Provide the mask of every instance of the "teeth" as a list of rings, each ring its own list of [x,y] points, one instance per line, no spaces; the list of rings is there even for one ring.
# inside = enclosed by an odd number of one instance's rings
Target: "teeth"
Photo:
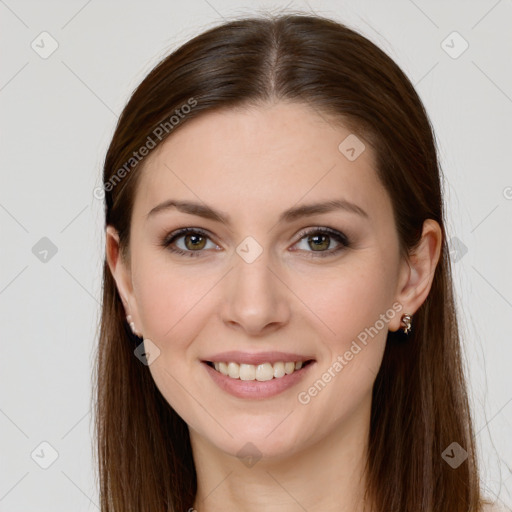
[[[276,362],[278,363],[274,363],[273,367],[274,375],[275,378],[280,378],[284,376],[285,374],[285,366],[283,362]]]
[[[293,362],[286,362],[284,366],[285,372],[287,374],[292,374],[295,369],[295,363]]]
[[[256,380],[261,381],[265,381],[273,379],[274,375],[274,370],[271,364],[269,363],[265,363],[257,366],[256,371]]]
[[[237,363],[233,362],[229,362],[227,366],[228,368],[228,376],[235,379],[242,378],[240,379],[245,380],[241,376],[240,367]]]
[[[222,374],[234,379],[238,379],[246,381],[267,381],[276,378],[281,378],[286,375],[289,375],[295,371],[300,369],[304,366],[301,360],[296,362],[277,362],[273,364],[267,362],[259,365],[243,364],[239,364],[235,362],[214,362],[214,368]]]
[[[244,364],[240,364],[240,373],[239,371],[240,380],[255,380],[256,376],[256,368],[254,365]],[[239,365],[236,363],[228,363],[230,364],[234,364]]]

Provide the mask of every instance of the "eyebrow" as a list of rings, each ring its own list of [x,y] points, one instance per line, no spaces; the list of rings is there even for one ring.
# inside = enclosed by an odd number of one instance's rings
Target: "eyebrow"
[[[369,219],[367,212],[357,205],[344,199],[335,199],[326,202],[316,203],[291,208],[281,213],[279,218],[279,222],[292,222],[300,218],[317,214],[326,213],[337,210],[342,210],[356,214]],[[222,223],[227,225],[231,224],[230,216],[223,212],[216,210],[205,204],[189,201],[181,201],[170,199],[157,205],[146,215],[147,220],[158,213],[171,209],[175,209],[183,213],[191,214]]]

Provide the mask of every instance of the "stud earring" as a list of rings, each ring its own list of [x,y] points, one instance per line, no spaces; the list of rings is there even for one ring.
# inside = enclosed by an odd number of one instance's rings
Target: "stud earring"
[[[412,318],[412,316],[408,314],[404,314],[403,316],[402,314],[401,320],[405,326],[405,327],[403,330],[404,333],[408,335],[411,330]]]
[[[132,317],[131,315],[127,315],[126,318],[127,322],[129,325],[131,329],[133,334],[136,336],[141,337],[136,331],[134,321],[133,323]]]

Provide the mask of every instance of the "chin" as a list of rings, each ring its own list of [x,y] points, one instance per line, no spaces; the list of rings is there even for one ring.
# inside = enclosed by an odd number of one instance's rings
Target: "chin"
[[[271,420],[267,417],[260,416],[261,421],[255,421],[245,417],[238,420],[223,424],[227,431],[233,434],[233,438],[223,430],[221,432],[217,429],[213,437],[211,431],[200,435],[208,440],[208,443],[227,454],[241,459],[277,461],[292,456],[313,442],[311,435],[305,433],[307,429],[299,427],[296,421],[292,424],[293,413],[288,417],[281,415],[277,420],[273,415]]]

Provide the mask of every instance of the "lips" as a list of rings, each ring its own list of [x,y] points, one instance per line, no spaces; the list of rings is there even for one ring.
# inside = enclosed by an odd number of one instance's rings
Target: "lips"
[[[295,353],[277,352],[279,351],[252,353],[237,351],[229,351],[221,353],[214,354],[204,358],[203,362],[219,363],[224,362],[234,362],[238,364],[243,364],[258,365],[266,363],[272,364],[279,362],[300,362],[304,363],[307,361],[314,360],[313,356],[309,355],[303,355]]]
[[[240,398],[249,398],[258,399],[269,398],[295,386],[305,376],[316,361],[313,357],[293,353],[275,352],[268,352],[252,353],[232,351],[213,355],[202,361],[209,375],[219,387],[230,394]]]

